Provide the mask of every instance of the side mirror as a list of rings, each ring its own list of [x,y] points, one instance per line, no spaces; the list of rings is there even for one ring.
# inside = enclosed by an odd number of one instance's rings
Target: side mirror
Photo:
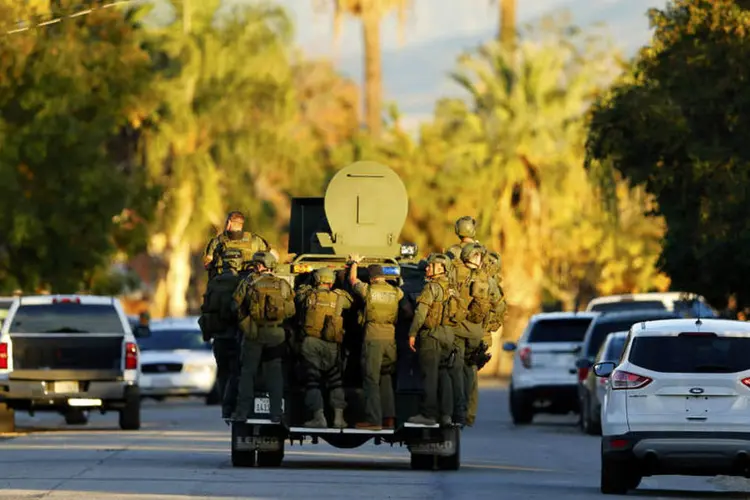
[[[151,336],[151,331],[149,327],[144,325],[137,325],[133,330],[133,335],[137,338],[147,338]]]
[[[579,354],[582,350],[582,345],[578,345],[571,351],[575,354]]]
[[[606,378],[610,376],[614,370],[617,365],[613,362],[602,362],[594,365],[594,370],[593,368],[594,373],[597,377]]]
[[[505,342],[502,347],[503,351],[508,352],[513,352],[515,351],[517,347],[516,343],[512,342]]]
[[[592,363],[589,359],[585,358],[580,358],[576,361],[576,365],[575,365],[577,369],[587,369],[591,368]]]

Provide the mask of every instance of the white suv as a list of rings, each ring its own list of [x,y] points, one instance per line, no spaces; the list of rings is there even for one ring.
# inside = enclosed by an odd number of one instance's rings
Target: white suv
[[[596,376],[610,378],[602,408],[601,477],[601,492],[607,494],[623,494],[639,485],[642,477],[656,475],[693,475],[704,476],[725,475],[750,476],[750,323],[715,319],[676,319],[637,323],[631,328],[619,367],[611,362],[598,363],[594,368]]]

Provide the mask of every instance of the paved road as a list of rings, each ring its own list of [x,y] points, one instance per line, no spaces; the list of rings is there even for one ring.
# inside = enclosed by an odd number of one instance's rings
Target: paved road
[[[481,393],[480,416],[476,426],[465,431],[462,438],[463,466],[460,472],[411,472],[406,449],[369,445],[353,450],[336,450],[325,444],[288,447],[284,464],[280,469],[233,469],[229,460],[228,428],[218,417],[216,407],[206,407],[198,401],[170,401],[163,403],[146,403],[143,416],[144,426],[139,432],[120,432],[114,415],[94,415],[86,428],[67,427],[57,415],[18,418],[25,432],[17,437],[0,438],[0,499],[25,498],[92,500],[136,499],[239,498],[353,499],[357,498],[418,499],[574,499],[601,498],[598,489],[599,463],[599,439],[578,433],[574,417],[538,417],[533,425],[518,430],[510,423],[506,406],[507,393],[502,387],[485,387]],[[654,498],[750,498],[750,482],[743,479],[662,477],[645,479],[639,490],[627,496]]]

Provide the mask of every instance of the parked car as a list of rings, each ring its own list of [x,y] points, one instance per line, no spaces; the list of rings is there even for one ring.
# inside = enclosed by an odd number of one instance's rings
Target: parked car
[[[648,293],[613,295],[598,297],[589,302],[586,310],[606,313],[648,309],[653,310],[665,310],[679,313],[682,317],[695,318],[713,318],[718,317],[717,311],[710,307],[702,296],[685,292],[665,292],[663,293]]]
[[[0,409],[0,421],[3,432],[11,432],[15,426],[13,411],[24,410],[32,414],[38,411],[57,411],[64,415],[68,424],[85,424],[88,420],[88,411],[94,409],[103,412],[118,411],[120,428],[124,430],[140,429],[139,350],[119,300],[113,297],[81,295],[43,295],[16,297],[0,332]]]
[[[515,352],[509,393],[511,416],[515,424],[526,424],[531,422],[536,413],[549,413],[562,414],[577,410],[576,373],[573,367],[580,344],[589,325],[597,313],[572,313],[557,312],[538,314],[532,317],[517,343],[508,342],[503,345],[504,351]]]
[[[681,320],[652,321],[633,326],[621,363],[605,362],[594,365],[596,376],[610,378],[602,410],[602,431],[600,489],[604,494],[625,494],[628,490],[637,488],[643,477],[656,475],[747,476],[750,460],[750,433],[748,425],[748,408],[750,404],[750,326],[747,322],[713,319],[701,320]]]
[[[142,375],[141,384],[141,395],[161,400],[168,396],[198,396],[206,399],[206,404],[218,404],[219,400],[216,380],[217,366],[212,351],[211,343],[203,340],[197,316],[183,318],[171,318],[152,321],[150,326],[151,336],[139,339],[139,345],[142,353],[141,368]]]
[[[583,393],[583,401],[581,407],[581,419],[580,421],[582,428],[587,434],[596,435],[601,433],[601,420],[600,418],[601,406],[606,388],[607,379],[598,377],[590,370],[588,375],[582,385]],[[608,334],[604,342],[598,352],[595,358],[595,363],[610,361],[615,362],[619,360],[623,352],[628,333],[628,331],[621,331]]]

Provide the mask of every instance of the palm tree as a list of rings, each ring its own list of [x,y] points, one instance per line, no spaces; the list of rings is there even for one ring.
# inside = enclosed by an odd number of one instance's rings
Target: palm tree
[[[379,137],[382,129],[382,102],[383,98],[382,81],[382,68],[380,24],[382,17],[395,10],[398,14],[403,27],[407,9],[412,0],[334,0],[334,21],[335,31],[338,36],[341,21],[345,15],[351,15],[361,19],[364,51],[364,94],[366,123],[372,136]]]
[[[500,4],[498,12],[499,17],[498,24],[498,41],[507,48],[510,48],[516,43],[516,0],[491,0]]]

